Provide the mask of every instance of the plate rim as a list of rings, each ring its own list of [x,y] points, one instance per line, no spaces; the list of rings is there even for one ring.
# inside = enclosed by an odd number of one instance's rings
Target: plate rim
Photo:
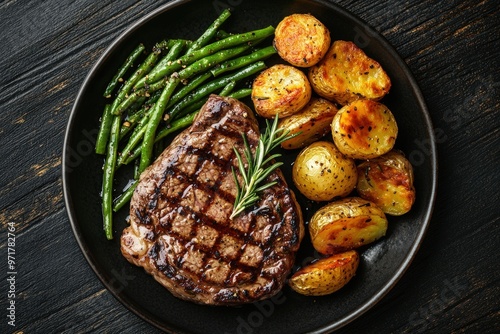
[[[380,290],[369,298],[359,307],[354,311],[347,314],[339,320],[334,320],[310,333],[324,333],[339,329],[345,326],[361,316],[374,306],[387,295],[407,271],[419,250],[429,226],[434,209],[437,191],[438,165],[436,142],[432,122],[426,102],[419,85],[408,65],[403,59],[392,44],[380,33],[372,27],[364,20],[336,3],[324,0],[308,0],[330,8],[340,13],[348,19],[371,29],[385,50],[392,54],[397,63],[410,83],[420,110],[425,122],[425,127],[430,140],[429,157],[431,161],[432,177],[428,205],[423,216],[422,226],[415,238],[415,242],[411,245],[405,258],[389,281],[385,282]],[[84,257],[94,273],[109,292],[127,309],[143,320],[161,330],[178,333],[189,333],[157,321],[155,316],[138,309],[134,302],[120,292],[116,292],[98,269],[89,247],[84,241],[84,237],[77,221],[69,187],[69,171],[67,150],[70,140],[78,105],[85,89],[102,62],[111,55],[121,41],[131,34],[146,22],[176,7],[194,2],[193,0],[175,0],[164,4],[134,21],[121,33],[113,39],[92,66],[81,83],[72,106],[65,131],[62,155],[62,184],[65,206],[74,236]]]

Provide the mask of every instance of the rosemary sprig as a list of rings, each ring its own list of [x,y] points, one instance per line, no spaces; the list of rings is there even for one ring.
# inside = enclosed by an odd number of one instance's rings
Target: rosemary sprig
[[[289,131],[277,128],[278,120],[278,116],[276,116],[272,125],[266,120],[266,131],[261,135],[254,155],[253,155],[245,134],[242,134],[244,145],[244,150],[243,152],[247,162],[246,166],[239,152],[234,148],[238,163],[239,170],[243,178],[243,184],[240,185],[234,167],[232,170],[236,185],[237,191],[237,195],[234,204],[232,213],[230,217],[232,219],[249,207],[255,204],[259,198],[259,193],[268,188],[272,187],[276,182],[267,183],[262,185],[263,181],[275,170],[283,164],[282,162],[269,163],[273,160],[282,156],[278,153],[269,155],[271,151],[283,142],[291,138],[296,135],[288,135]]]

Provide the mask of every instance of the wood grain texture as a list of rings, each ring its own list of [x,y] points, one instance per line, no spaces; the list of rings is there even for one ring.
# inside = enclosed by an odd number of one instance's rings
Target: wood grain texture
[[[438,196],[431,224],[417,257],[401,280],[379,303],[360,318],[339,331],[343,333],[494,333],[500,331],[500,275],[498,270],[500,241],[499,179],[500,151],[499,115],[500,105],[500,3],[495,0],[475,1],[339,0],[335,2],[362,18],[387,38],[407,63],[421,86],[435,128],[439,154],[439,173]],[[0,332],[49,333],[157,333],[160,332],[123,307],[102,285],[84,259],[71,230],[65,209],[61,181],[61,157],[65,129],[74,99],[88,71],[109,44],[132,23],[167,1],[33,1],[10,1],[0,3],[0,153],[0,202],[1,306],[5,310],[6,272],[7,224],[12,221],[16,227],[16,250],[20,275],[16,284],[18,315],[15,330],[6,325],[3,311]]]

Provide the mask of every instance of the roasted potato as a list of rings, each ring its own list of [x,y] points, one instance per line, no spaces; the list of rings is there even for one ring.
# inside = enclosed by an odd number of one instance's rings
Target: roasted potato
[[[320,139],[331,131],[331,123],[338,109],[334,104],[325,99],[313,97],[307,105],[297,113],[288,117],[279,120],[278,128],[289,130],[289,134],[297,134],[297,135],[281,144],[282,148],[287,149],[293,149],[302,148]]]
[[[391,85],[391,80],[378,62],[370,58],[359,48],[353,42],[347,41],[335,41],[321,62],[309,69],[309,79],[313,88],[320,96],[337,102],[342,105],[345,105],[360,98],[364,98],[376,100],[380,99],[389,92]]]
[[[309,67],[315,65],[322,59],[329,49],[331,41],[329,30],[316,18],[309,14],[293,14],[284,18],[277,26],[275,32],[274,45],[281,58],[291,64],[298,67]]]
[[[332,122],[332,133],[334,142],[340,151],[347,156],[356,159],[371,159],[389,152],[393,147],[395,143],[398,131],[398,127],[395,119],[391,111],[384,104],[370,100],[357,100],[341,108],[335,116]]]
[[[355,274],[359,264],[360,259],[357,251],[349,251],[344,253],[335,255],[321,259],[300,269],[292,275],[289,281],[289,286],[295,291],[301,294],[311,296],[318,296],[330,294],[338,290],[347,284]]]
[[[306,75],[300,70],[292,66],[281,64],[277,64],[261,72],[253,82],[251,98],[253,102],[256,112],[261,116],[267,118],[273,118],[277,115],[281,118],[289,116],[301,110],[310,100],[312,93],[311,87]]]
[[[387,230],[388,222],[384,212],[373,203],[358,197],[349,197],[328,204],[318,210],[311,219],[308,226],[313,246],[320,254],[333,254],[357,248],[370,243],[384,236]]]
[[[415,200],[415,189],[413,185],[413,169],[411,164],[401,152],[394,150],[382,156],[362,163],[357,167],[358,175],[357,189],[359,196],[374,203],[384,211],[384,213],[391,215],[401,215],[407,213],[411,208]]]
[[[347,196],[354,188],[357,182],[357,172],[354,160],[346,157],[340,153],[333,143],[325,141],[318,141],[304,148],[298,155],[292,168],[292,178],[295,185],[300,192],[309,199],[316,201],[328,201],[338,197]]]

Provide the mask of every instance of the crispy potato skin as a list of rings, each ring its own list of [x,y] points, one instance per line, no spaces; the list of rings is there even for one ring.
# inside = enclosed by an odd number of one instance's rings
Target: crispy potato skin
[[[401,215],[407,213],[411,208],[414,203],[416,196],[413,184],[413,169],[410,162],[404,156],[401,152],[394,150],[382,156],[368,161],[363,162],[357,167],[358,175],[357,189],[359,196],[373,202],[383,210],[386,214],[393,215]]]
[[[338,150],[333,143],[325,141],[318,141],[304,148],[298,155],[292,169],[292,178],[295,185],[300,192],[309,199],[316,201],[328,201],[334,198],[346,196],[351,193],[355,186],[357,181],[357,172],[354,160],[347,158],[342,154]]]
[[[331,131],[331,123],[338,109],[334,104],[327,100],[322,98],[313,97],[307,105],[297,113],[288,117],[279,120],[278,127],[289,131],[289,134],[297,134],[296,136],[282,143],[281,147],[285,149],[295,149],[302,148],[322,138]]]
[[[390,91],[391,83],[390,79],[378,62],[370,58],[359,48],[353,42],[347,41],[335,41],[321,62],[310,68],[308,75],[312,86],[318,95],[338,103],[344,105],[361,98],[379,100]]]
[[[398,132],[398,127],[395,119],[388,107],[381,103],[370,100],[357,100],[341,108],[335,116],[332,122],[332,134],[334,142],[340,151],[347,156],[356,159],[372,159],[388,152],[394,147]]]
[[[279,118],[286,117],[298,112],[310,101],[312,94],[312,90],[306,75],[300,70],[292,66],[281,64],[277,64],[261,72],[253,82],[251,97],[256,111],[261,116],[267,118],[273,118],[278,114]]]
[[[320,254],[333,254],[349,250],[355,249],[375,241],[384,236],[387,230],[388,222],[383,211],[372,202],[356,197],[349,197],[328,204],[318,210],[313,216],[309,224],[309,231],[313,246]]]
[[[278,25],[275,31],[274,45],[281,58],[291,64],[298,67],[310,67],[318,63],[325,55],[330,47],[331,40],[329,30],[316,18],[309,14],[293,14],[284,18]]]
[[[359,254],[355,251],[349,251],[344,253],[335,255],[325,258],[319,260],[302,268],[292,275],[289,281],[290,287],[295,291],[301,294],[311,296],[320,296],[330,294],[344,287],[352,278],[355,274],[360,262]]]

